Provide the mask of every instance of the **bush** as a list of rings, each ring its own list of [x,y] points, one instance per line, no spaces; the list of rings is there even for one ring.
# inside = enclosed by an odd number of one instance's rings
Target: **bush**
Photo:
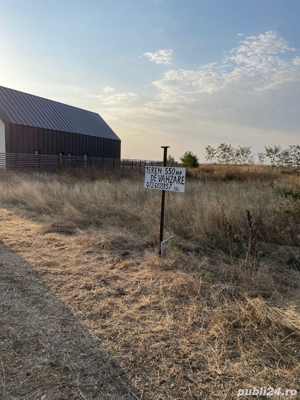
[[[199,160],[197,156],[190,151],[188,151],[180,158],[183,167],[193,168],[197,168],[199,165]]]
[[[169,166],[173,166],[174,163],[175,165],[175,158],[173,156],[169,155],[167,159],[167,163]]]

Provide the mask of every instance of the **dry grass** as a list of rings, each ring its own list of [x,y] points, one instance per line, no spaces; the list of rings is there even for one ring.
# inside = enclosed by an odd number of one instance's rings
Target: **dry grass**
[[[268,182],[280,179],[287,175],[292,179],[300,177],[298,169],[266,166],[252,165],[245,165],[243,166],[239,165],[217,164],[202,164],[196,169],[188,169],[188,177],[206,181],[207,179],[220,181],[221,180],[229,181],[264,182]]]
[[[261,255],[268,254],[271,245],[283,245],[291,248],[297,262],[299,258],[298,248],[300,236],[299,219],[284,212],[284,208],[287,201],[275,194],[269,183],[277,185],[288,185],[290,181],[300,182],[298,175],[287,178],[278,171],[273,173],[271,168],[252,166],[253,171],[258,171],[264,178],[264,183],[259,179],[249,182],[237,179],[233,181],[208,179],[188,179],[185,194],[168,193],[166,199],[166,235],[175,234],[178,240],[185,241],[184,250],[192,246],[202,251],[220,249],[233,258],[245,258],[248,250],[249,238],[249,227],[246,210],[252,215],[255,238],[260,244]],[[96,228],[119,227],[142,235],[153,244],[157,242],[160,204],[160,191],[143,189],[143,175],[136,170],[131,174],[122,171],[113,172],[89,171],[85,177],[83,172],[73,172],[73,175],[64,174],[58,175],[21,175],[11,174],[0,176],[0,203],[4,206],[13,206],[20,210],[32,212],[32,216],[43,215],[55,229],[72,229],[77,226],[81,227],[92,226]],[[233,168],[242,176],[246,175],[248,167],[228,166],[229,171]],[[221,175],[226,166],[205,166],[205,168],[215,168]],[[197,177],[197,171],[192,173]],[[268,175],[269,181],[265,182]]]
[[[188,182],[186,194],[167,196],[166,235],[175,233],[174,246],[169,245],[167,261],[159,259],[153,247],[157,240],[159,212],[159,192],[142,189],[142,176],[98,176],[85,180],[75,176],[19,176],[12,174],[9,180],[2,179],[0,193],[1,206],[10,207],[14,212],[1,210],[0,238],[8,247],[20,255],[97,340],[103,351],[121,369],[139,399],[235,399],[238,389],[265,386],[299,389],[299,360],[300,350],[299,297],[300,277],[296,267],[299,259],[298,223],[281,212],[280,201],[269,186],[259,181],[248,182],[204,181],[199,179]],[[260,260],[257,268],[254,252],[249,244],[249,227],[246,214],[247,208],[252,212]],[[284,177],[278,175],[277,182],[284,183]]]
[[[111,363],[108,356],[99,347],[91,335],[78,321],[65,304],[57,298],[41,278],[23,259],[0,242],[1,261],[0,266],[0,399],[7,400],[14,400],[18,399],[27,400],[77,400],[89,398],[123,400],[131,400],[135,397],[128,394],[128,383],[121,370]]]

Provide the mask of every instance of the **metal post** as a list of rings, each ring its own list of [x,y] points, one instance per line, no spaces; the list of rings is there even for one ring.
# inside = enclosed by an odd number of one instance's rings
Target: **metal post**
[[[164,218],[165,204],[165,190],[162,190],[161,205],[161,213],[160,232],[160,244],[162,243],[163,239]],[[163,160],[163,167],[166,167],[167,163],[167,149],[171,146],[162,146],[160,147],[164,149]],[[161,245],[159,249],[159,253],[161,256]]]
[[[124,158],[123,160],[123,171],[124,169]]]

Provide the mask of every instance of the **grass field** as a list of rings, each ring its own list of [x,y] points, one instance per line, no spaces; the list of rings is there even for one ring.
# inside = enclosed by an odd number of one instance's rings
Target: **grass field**
[[[168,244],[166,260],[162,260],[157,256],[160,212],[160,191],[144,189],[142,171],[76,171],[54,175],[38,174],[26,175],[2,172],[0,179],[0,240],[27,264],[86,331],[118,373],[133,399],[232,399],[237,397],[238,390],[265,387],[299,390],[300,360],[300,251],[300,207],[296,197],[278,195],[297,191],[300,178],[296,173],[268,167],[204,165],[187,173],[186,193],[166,193],[165,238],[174,235],[174,240]],[[2,335],[2,387],[7,399],[40,399],[44,392],[48,399],[117,398],[122,396],[103,391],[98,376],[89,387],[84,380],[70,380],[70,392],[44,390],[42,378],[27,388],[26,397],[22,396],[13,369],[9,380],[12,339],[6,331]],[[0,329],[9,321],[10,315],[6,310]],[[31,351],[20,363],[36,355]],[[76,370],[67,365],[70,374]],[[60,311],[56,310],[56,318],[60,318]],[[64,331],[60,333],[63,344]],[[64,353],[64,346],[57,352]]]

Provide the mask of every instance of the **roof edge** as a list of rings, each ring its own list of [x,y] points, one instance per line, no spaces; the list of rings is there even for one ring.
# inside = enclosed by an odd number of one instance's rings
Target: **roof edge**
[[[17,92],[34,97],[49,101],[59,104],[64,105],[70,107],[72,107],[76,109],[83,110],[90,113],[98,115],[100,115],[99,113],[82,108],[68,104],[64,103],[54,100],[44,97],[35,95],[30,93],[25,92],[15,89],[10,88],[0,85],[0,88],[2,88],[16,92]]]
[[[34,125],[18,124],[14,122],[10,122],[10,121],[6,119],[6,120],[2,122],[13,125],[22,126],[30,128],[42,129],[55,131],[58,132],[69,133],[78,135],[82,135],[90,137],[99,137],[99,138],[112,140],[119,141],[123,141],[115,134],[117,138],[105,138],[103,137],[86,134],[84,134],[76,132],[71,132],[64,130],[59,130],[50,128],[46,128],[39,126]],[[1,116],[1,109],[0,112],[0,119],[3,120]],[[116,133],[114,131],[112,132]]]

